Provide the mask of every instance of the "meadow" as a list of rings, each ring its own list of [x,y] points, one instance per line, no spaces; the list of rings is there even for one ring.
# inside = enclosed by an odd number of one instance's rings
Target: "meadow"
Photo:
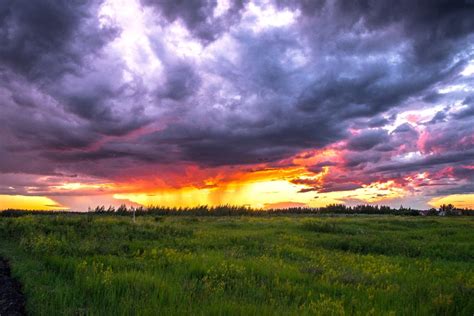
[[[14,276],[22,282],[27,301],[27,311],[33,315],[337,315],[474,315],[474,217],[412,217],[369,215],[347,216],[312,216],[308,215],[278,216],[139,216],[134,223],[130,217],[105,214],[50,214],[0,218],[0,256],[9,258]]]

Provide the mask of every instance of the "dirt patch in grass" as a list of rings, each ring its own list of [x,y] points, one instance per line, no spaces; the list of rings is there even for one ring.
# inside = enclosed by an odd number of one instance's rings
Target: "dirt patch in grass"
[[[25,300],[24,296],[21,291],[21,285],[18,281],[11,277],[9,263],[4,259],[0,257],[0,316],[6,315],[11,316],[26,315],[25,306]]]

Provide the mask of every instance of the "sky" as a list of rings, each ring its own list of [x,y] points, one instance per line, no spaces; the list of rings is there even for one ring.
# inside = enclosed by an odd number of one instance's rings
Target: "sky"
[[[234,204],[262,208],[298,206],[320,207],[330,203],[359,204],[365,203],[424,208],[450,203],[458,207],[474,207],[474,2],[469,0],[401,0],[397,1],[291,0],[4,0],[0,2],[0,208],[87,210],[98,205],[142,205],[181,206]]]

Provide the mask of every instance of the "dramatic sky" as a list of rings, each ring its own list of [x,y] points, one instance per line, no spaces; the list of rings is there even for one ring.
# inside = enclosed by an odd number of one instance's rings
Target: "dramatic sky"
[[[262,0],[0,0],[0,208],[63,209],[84,210],[91,206],[111,204],[185,206],[200,204],[234,204],[261,207],[298,205],[319,206],[331,203],[369,203],[426,208],[448,202],[460,207],[474,207],[474,0],[421,1]]]

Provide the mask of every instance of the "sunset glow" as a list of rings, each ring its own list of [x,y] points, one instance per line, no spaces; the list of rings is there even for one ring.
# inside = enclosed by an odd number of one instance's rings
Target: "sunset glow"
[[[2,208],[7,209],[17,209],[34,210],[38,209],[43,210],[61,210],[66,208],[66,207],[56,203],[56,202],[48,198],[39,196],[32,196],[10,195],[0,195],[0,201]]]

